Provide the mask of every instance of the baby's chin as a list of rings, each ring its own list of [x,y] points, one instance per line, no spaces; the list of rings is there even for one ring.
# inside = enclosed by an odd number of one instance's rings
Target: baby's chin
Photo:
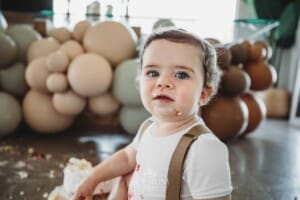
[[[151,111],[153,117],[155,117],[161,119],[169,120],[172,119],[176,119],[183,117],[183,116],[182,112],[178,109],[168,107],[162,108],[164,107],[161,107],[153,109],[152,113]]]

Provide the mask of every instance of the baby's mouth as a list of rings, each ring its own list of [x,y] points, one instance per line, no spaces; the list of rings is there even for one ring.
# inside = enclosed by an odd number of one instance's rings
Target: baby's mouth
[[[154,100],[162,100],[173,101],[175,100],[170,97],[166,95],[158,95],[154,97]]]

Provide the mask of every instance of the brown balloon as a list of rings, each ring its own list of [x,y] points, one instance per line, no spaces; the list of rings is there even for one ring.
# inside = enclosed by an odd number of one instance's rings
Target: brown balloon
[[[227,140],[235,137],[244,132],[245,128],[247,127],[248,119],[248,111],[247,107],[243,101],[239,97],[231,98],[222,96],[218,96],[209,103],[209,104],[203,107],[201,111],[201,114],[204,120],[207,125],[213,132],[216,136],[222,140]]]
[[[255,44],[250,44],[248,48],[248,60],[251,61],[257,62],[265,59],[267,55],[267,50],[262,45],[258,43],[253,43]]]
[[[237,67],[232,66],[227,69],[229,70],[224,70],[223,74],[221,78],[221,91],[223,95],[227,96],[232,97],[240,95],[244,93],[250,89],[251,81],[249,75],[245,72]]]
[[[250,93],[246,93],[242,95],[241,98],[245,103],[248,108],[249,113],[248,124],[246,129],[241,136],[244,136],[255,130],[261,123],[265,118],[266,116],[266,106],[261,98],[255,96],[254,94]]]
[[[240,44],[234,44],[234,45],[230,47],[230,50],[232,54],[232,64],[237,64],[246,63],[248,59],[248,49],[246,45],[242,43]]]
[[[266,53],[265,57],[264,58],[265,60],[269,60],[272,56],[273,52],[271,47],[266,41],[258,40],[259,41],[255,41],[254,44],[259,45],[260,45],[265,49]]]
[[[244,69],[248,74],[250,77],[251,81],[251,85],[250,89],[257,91],[264,90],[272,86],[274,78],[274,71],[272,75],[272,73],[271,69],[267,63],[263,61],[259,61],[261,62],[255,62],[246,64],[244,68]]]

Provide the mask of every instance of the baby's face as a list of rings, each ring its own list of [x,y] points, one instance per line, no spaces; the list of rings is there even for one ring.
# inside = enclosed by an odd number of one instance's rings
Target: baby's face
[[[181,43],[177,43],[162,39],[151,42],[150,44],[146,49],[143,56],[143,63],[140,80],[140,91],[143,104],[148,111],[155,117],[162,118],[167,120],[174,119],[185,118],[195,114],[198,112],[198,104],[201,98],[204,79],[204,71],[200,55],[199,49],[189,44]]]

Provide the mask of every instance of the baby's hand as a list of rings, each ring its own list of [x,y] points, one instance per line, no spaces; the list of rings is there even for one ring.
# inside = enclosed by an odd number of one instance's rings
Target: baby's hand
[[[74,195],[72,199],[75,200],[92,200],[93,192],[95,187],[92,185],[88,179],[86,179],[82,182],[81,182],[75,191]]]

